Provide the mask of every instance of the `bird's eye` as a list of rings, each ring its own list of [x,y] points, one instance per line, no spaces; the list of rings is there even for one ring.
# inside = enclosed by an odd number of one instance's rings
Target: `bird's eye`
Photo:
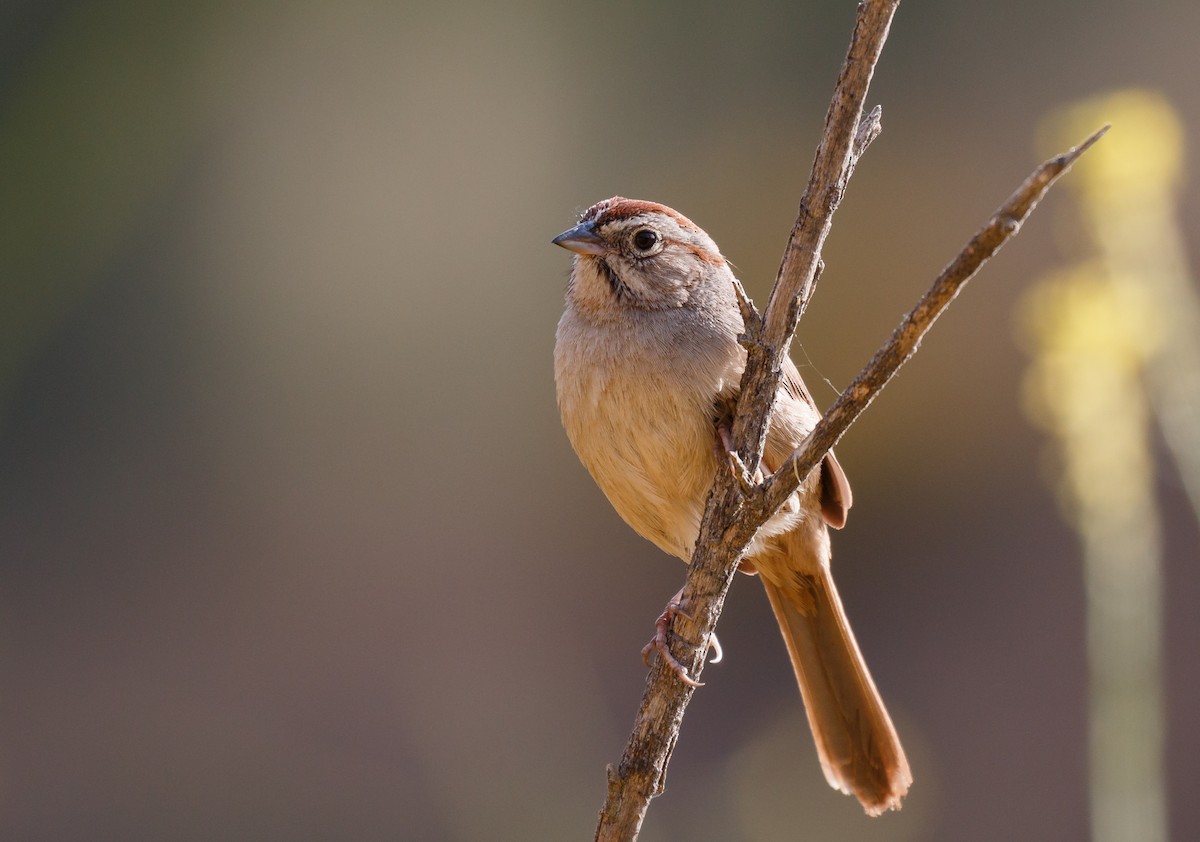
[[[640,251],[645,252],[651,250],[659,241],[659,235],[653,230],[648,228],[644,228],[637,231],[633,237],[633,245]]]

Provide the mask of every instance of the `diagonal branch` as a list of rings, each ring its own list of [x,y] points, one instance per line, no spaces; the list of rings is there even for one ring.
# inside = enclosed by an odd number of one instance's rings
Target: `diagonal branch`
[[[1080,146],[1046,162],[1031,175],[945,269],[929,291],[796,451],[772,477],[747,495],[727,465],[718,470],[707,504],[681,601],[685,611],[675,616],[673,653],[693,677],[698,675],[740,557],[757,531],[824,456],[918,346],[921,338],[970,277],[1012,236],[1050,186],[1104,132],[1103,128]],[[744,292],[738,290],[746,327],[747,360],[733,430],[736,451],[752,476],[759,463],[787,348],[821,270],[820,251],[856,160],[880,129],[877,109],[859,123],[867,87],[899,0],[862,0],[849,50],[827,115],[825,130],[771,298],[761,318]],[[679,734],[683,713],[694,692],[659,658],[651,668],[633,730],[619,765],[608,767],[608,790],[595,838],[599,840],[633,840],[639,833],[650,799],[663,791],[667,766]]]
[[[867,90],[899,0],[862,0],[848,51],[838,78],[811,173],[768,306],[761,320],[746,321],[748,357],[732,431],[736,448],[752,475],[760,461],[784,358],[804,302],[810,297],[820,266],[820,249],[828,233],[831,217],[842,196],[855,156],[855,142]],[[663,791],[666,770],[693,687],[685,685],[659,658],[651,670],[634,727],[618,768],[608,767],[608,792],[596,832],[596,840],[631,840],[637,837],[651,798]],[[761,524],[739,516],[744,497],[731,471],[719,470],[710,493],[682,598],[686,613],[677,616],[675,629],[681,641],[708,642],[719,617],[740,556]],[[683,657],[675,656],[698,676],[707,646],[686,645]],[[862,151],[878,131],[878,115],[873,113],[857,150]],[[754,307],[742,293],[743,311],[751,315]]]

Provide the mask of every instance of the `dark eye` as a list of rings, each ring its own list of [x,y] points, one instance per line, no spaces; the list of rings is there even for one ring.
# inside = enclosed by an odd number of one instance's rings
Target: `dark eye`
[[[639,251],[646,252],[653,248],[659,241],[659,235],[653,230],[648,228],[644,228],[637,231],[634,235],[632,240],[634,245]]]

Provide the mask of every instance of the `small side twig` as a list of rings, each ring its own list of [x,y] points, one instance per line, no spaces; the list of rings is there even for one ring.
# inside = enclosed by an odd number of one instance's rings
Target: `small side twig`
[[[846,181],[852,176],[862,155],[870,144],[878,137],[882,130],[881,118],[882,110],[881,105],[876,105],[861,121],[857,127],[847,168]]]

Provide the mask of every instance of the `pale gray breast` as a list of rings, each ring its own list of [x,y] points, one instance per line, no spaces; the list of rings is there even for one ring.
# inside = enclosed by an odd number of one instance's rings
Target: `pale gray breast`
[[[555,352],[558,399],[565,429],[579,457],[620,515],[638,532],[669,553],[687,558],[697,533],[703,504],[715,470],[713,413],[717,396],[736,390],[744,356],[731,331],[686,310],[641,315],[639,319],[596,325],[568,309],[560,322]]]

